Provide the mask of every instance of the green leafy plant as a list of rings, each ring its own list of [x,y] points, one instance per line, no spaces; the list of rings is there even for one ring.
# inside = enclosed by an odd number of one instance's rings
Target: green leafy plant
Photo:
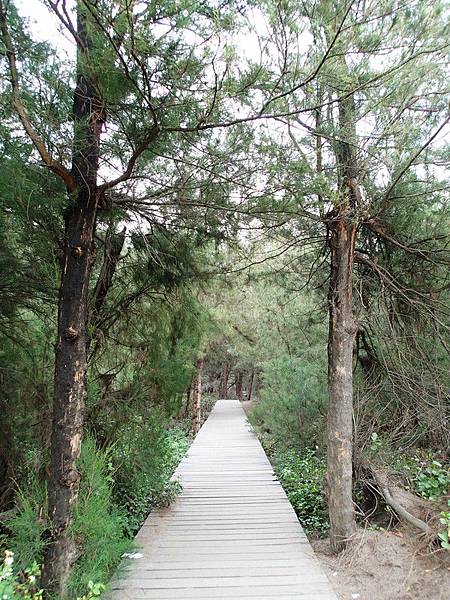
[[[126,512],[125,529],[130,536],[134,535],[153,507],[161,505],[169,505],[180,491],[179,483],[170,481],[173,472],[185,453],[189,444],[189,440],[186,433],[180,428],[166,429],[167,425],[163,415],[153,410],[151,416],[144,424],[136,421],[129,424],[127,428],[123,428],[122,436],[114,447],[112,455],[114,463],[118,465],[115,476],[115,482],[114,497],[117,504],[123,507]]]
[[[14,572],[14,553],[7,550],[4,554],[4,558],[3,563],[0,567],[0,596],[1,600],[42,600],[43,596],[43,590],[39,588],[38,584],[41,573],[39,566],[36,562],[22,571],[18,574]],[[100,597],[103,592],[106,588],[103,584],[94,582],[90,580],[87,585],[88,590],[86,594],[76,600],[93,600]]]
[[[182,484],[177,480],[169,481],[164,488],[160,493],[156,503],[157,506],[168,507],[176,498],[180,494],[182,490]]]
[[[88,593],[81,597],[76,600],[91,600],[97,598],[99,598],[103,592],[106,588],[107,587],[102,584],[98,583],[94,583],[91,579],[88,583]]]
[[[430,464],[425,467],[420,469],[414,480],[415,487],[418,493],[423,497],[429,500],[435,501],[447,493],[450,485],[450,476],[448,472],[439,461],[433,460]]]
[[[440,524],[443,526],[444,530],[438,533],[438,535],[442,548],[450,551],[450,500],[448,500],[448,505],[449,509],[448,511],[444,511],[440,513]]]
[[[378,451],[383,445],[383,441],[378,435],[376,432],[372,432],[370,440],[371,440],[370,447],[371,451],[374,452]]]
[[[14,553],[7,550],[4,554],[4,559],[3,563],[0,567],[0,598],[3,600],[13,600],[17,599],[32,600],[41,600],[43,596],[43,591],[39,588],[38,584],[40,573],[40,569],[36,562],[25,569],[18,576],[14,571]]]
[[[106,581],[111,571],[119,562],[122,554],[132,546],[132,541],[125,532],[125,526],[126,518],[123,510],[116,505],[113,498],[114,470],[111,459],[112,449],[103,450],[98,448],[93,437],[87,435],[83,441],[78,467],[81,475],[81,483],[79,499],[76,507],[74,520],[71,531],[76,538],[82,550],[82,554],[74,566],[69,584],[70,590],[73,595],[84,593],[92,581]]]
[[[318,457],[313,450],[307,450],[302,453],[295,450],[287,450],[289,451],[276,453],[273,459],[276,473],[294,509],[306,531],[310,533],[324,533],[329,529],[328,514],[323,484],[326,468],[325,461]]]
[[[406,478],[411,488],[424,498],[428,500],[435,501],[448,493],[450,486],[450,472],[448,463],[443,464],[441,461],[435,459],[431,453],[425,453],[417,451],[413,456],[402,455],[396,460],[395,465],[397,472]]]
[[[7,523],[9,534],[7,541],[8,547],[13,551],[16,569],[23,570],[35,562],[40,565],[46,543],[44,533],[46,526],[45,514],[47,503],[47,495],[46,486],[39,481],[34,473],[29,473],[27,486],[19,490],[18,495],[19,510]]]

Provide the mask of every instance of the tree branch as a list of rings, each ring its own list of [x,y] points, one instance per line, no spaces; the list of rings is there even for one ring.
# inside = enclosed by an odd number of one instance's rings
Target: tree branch
[[[381,206],[377,213],[378,215],[385,210],[388,206],[390,198],[390,195],[396,186],[414,162],[420,155],[433,141],[449,122],[450,120],[450,115],[444,121],[425,143],[412,155],[405,165],[401,171],[390,185],[384,196]]]
[[[410,245],[406,245],[389,235],[381,222],[375,219],[370,219],[363,222],[363,225],[367,227],[371,231],[395,246],[411,254],[416,255],[429,262],[436,263],[427,255],[431,254],[435,254],[436,251],[431,251],[423,250],[419,248],[415,248]],[[445,252],[445,248],[441,248],[439,252]],[[434,238],[430,238],[431,241]]]
[[[144,139],[135,150],[131,156],[124,172],[118,177],[101,185],[98,189],[102,193],[129,179],[132,174],[135,165],[137,161],[142,154],[158,136],[160,132],[160,128],[158,125],[154,125],[147,134]]]
[[[75,180],[69,171],[60,163],[52,158],[50,154],[47,150],[44,143],[30,121],[27,110],[22,102],[20,94],[19,77],[16,60],[16,55],[10,34],[8,26],[6,9],[3,0],[0,0],[0,27],[8,61],[12,94],[13,106],[25,131],[36,149],[45,165],[62,179],[70,193],[75,191],[77,186]]]

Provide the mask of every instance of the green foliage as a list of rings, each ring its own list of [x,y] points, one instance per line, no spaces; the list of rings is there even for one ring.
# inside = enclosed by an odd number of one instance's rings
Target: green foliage
[[[406,455],[396,460],[395,465],[398,472],[406,476],[411,486],[420,495],[428,500],[435,501],[449,493],[450,485],[450,465],[435,459],[431,453],[426,453],[417,451],[414,455]]]
[[[442,91],[447,34],[444,3],[408,3],[381,11],[377,2],[350,6],[335,40],[332,31],[342,17],[341,2],[264,2],[257,8],[267,16],[267,39],[283,39],[289,51],[281,58],[272,43],[261,43],[262,63],[242,60],[233,35],[246,19],[246,4],[230,2],[216,11],[215,4],[189,0],[143,3],[133,16],[107,0],[84,7],[91,45],[76,67],[94,79],[105,103],[107,121],[101,146],[100,173],[122,172],[157,118],[161,136],[136,160],[131,178],[103,197],[95,243],[100,251],[107,220],[128,224],[127,241],[102,310],[88,330],[91,338],[86,437],[80,461],[83,482],[73,530],[84,550],[74,572],[72,587],[95,598],[101,589],[91,581],[103,581],[127,540],[153,506],[170,501],[180,488],[168,479],[187,445],[186,433],[170,428],[193,373],[193,362],[205,337],[213,350],[204,370],[213,376],[224,364],[256,374],[254,393],[261,401],[251,418],[268,449],[281,448],[277,470],[307,528],[320,531],[326,529],[319,482],[322,462],[304,449],[317,444],[323,452],[326,404],[326,317],[324,308],[328,274],[328,208],[342,204],[342,168],[338,148],[350,140],[362,195],[354,216],[358,223],[354,308],[359,327],[355,370],[357,443],[377,454],[420,442],[434,448],[445,447],[448,379],[445,345],[447,269],[444,250],[448,231],[448,182],[440,180],[446,155],[441,136],[430,138],[446,117],[449,105]],[[64,209],[68,201],[62,183],[41,165],[13,110],[6,52],[2,41],[0,91],[0,495],[8,509],[18,498],[21,510],[11,522],[9,540],[22,570],[42,556],[45,505],[44,470],[47,461],[57,297]],[[69,166],[73,147],[73,100],[74,62],[64,62],[50,44],[36,43],[12,3],[7,3],[11,33],[17,52],[21,96],[33,125],[54,158]],[[449,488],[445,464],[430,459],[411,468],[410,482],[422,496],[435,500]],[[239,127],[204,129],[246,115],[278,113],[290,114],[286,124],[255,120]],[[220,266],[240,273],[200,292],[195,287]],[[241,248],[222,260],[223,241],[246,239]],[[357,100],[347,116],[349,128],[342,126],[343,105],[335,95]],[[197,297],[201,297],[215,324],[205,336],[205,312]],[[99,250],[89,292],[102,270]],[[373,218],[382,220],[378,232],[369,229]],[[337,110],[326,110],[329,97],[337,101]],[[16,480],[22,491],[15,498]],[[179,127],[193,131],[179,135]]]
[[[292,449],[287,451],[279,451],[274,454],[273,461],[276,474],[284,489],[302,525],[308,533],[325,533],[329,528],[327,508],[324,489],[324,481],[326,469],[325,461],[317,457],[313,450],[306,450],[302,452]]]
[[[134,276],[141,283],[143,276],[147,277],[153,288],[157,289],[161,288],[172,289],[191,279],[196,269],[196,248],[192,241],[191,236],[172,232],[161,226],[154,226],[151,234],[132,236],[133,245],[136,251],[140,253],[144,260],[144,270],[141,264],[137,264]]]
[[[88,593],[82,599],[96,598],[101,592],[101,586],[91,582],[106,582],[112,569],[118,564],[123,553],[132,547],[132,536],[140,526],[150,510],[156,505],[169,505],[180,491],[180,484],[176,481],[169,481],[173,471],[187,449],[189,442],[187,435],[180,428],[164,429],[167,422],[155,411],[151,420],[152,427],[125,427],[116,445],[103,450],[99,448],[94,438],[89,434],[84,437],[78,466],[81,477],[81,486],[71,531],[80,546],[81,554],[72,571],[69,587],[73,596]],[[20,510],[8,523],[9,534],[6,540],[17,558],[15,562],[16,570],[27,574],[28,565],[41,564],[44,549],[46,524],[45,515],[47,501],[45,487],[29,474],[27,488],[19,493]],[[39,598],[39,596],[25,596],[25,598]],[[9,584],[16,579],[8,579]]]
[[[22,571],[35,562],[41,563],[44,550],[46,544],[44,534],[46,527],[45,512],[47,504],[46,486],[38,481],[35,473],[30,472],[28,484],[26,488],[19,490],[18,497],[19,511],[7,523],[9,531],[8,539],[8,545],[12,550],[15,557],[15,567]]]
[[[442,511],[440,514],[440,523],[443,527],[443,531],[439,532],[438,535],[442,548],[450,551],[450,510],[449,511]],[[450,508],[450,500],[448,500],[448,504],[449,510]]]
[[[114,494],[117,503],[125,509],[127,515],[125,525],[126,531],[131,535],[136,532],[152,508],[156,506],[169,504],[180,491],[179,484],[175,481],[170,482],[170,477],[186,451],[189,444],[188,438],[184,431],[179,428],[165,429],[166,422],[160,412],[154,410],[148,415],[148,419],[143,423],[134,423],[130,421],[124,429],[113,450],[112,458],[117,466]]]
[[[260,402],[252,413],[251,420],[258,428],[269,431],[277,443],[287,446],[294,446],[298,447],[312,445],[322,442],[323,428],[322,418],[326,410],[326,383],[324,361],[321,348],[318,352],[305,351],[297,358],[286,356],[281,356],[267,362],[264,367]]]
[[[102,593],[105,591],[106,587],[105,585],[99,583],[95,583],[92,581],[88,581],[88,592],[80,598],[76,600],[93,600],[101,597]]]
[[[382,438],[375,432],[372,432],[371,436],[370,437],[370,449],[372,452],[376,452],[382,448],[384,443]]]
[[[14,553],[6,550],[3,563],[0,567],[0,598],[3,600],[42,600],[43,596],[43,591],[38,585],[41,572],[39,567],[35,561],[30,568],[28,567],[21,571],[19,575],[14,573]],[[88,581],[88,592],[76,600],[93,600],[100,597],[103,591],[106,589],[104,585]]]
[[[92,437],[86,436],[83,441],[78,467],[81,477],[81,486],[78,500],[71,529],[71,533],[77,540],[81,547],[82,553],[72,571],[69,587],[74,594],[82,594],[92,581],[106,581],[110,570],[117,565],[122,554],[131,547],[131,540],[124,534],[125,516],[124,511],[118,508],[113,501],[114,469],[112,462],[112,449],[100,450]]]
[[[445,468],[439,461],[434,460],[426,466],[419,469],[414,479],[415,488],[421,496],[430,500],[437,500],[443,495],[448,494],[450,485],[450,473],[448,468],[448,464]]]
[[[38,584],[40,573],[40,569],[35,561],[31,567],[25,568],[19,576],[14,573],[14,553],[6,550],[3,563],[0,567],[0,598],[3,600],[16,600],[20,599],[27,600],[41,600],[43,596],[43,592],[39,589]]]

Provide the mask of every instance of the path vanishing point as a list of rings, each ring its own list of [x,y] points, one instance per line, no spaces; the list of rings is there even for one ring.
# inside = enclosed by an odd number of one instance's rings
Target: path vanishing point
[[[183,491],[170,507],[153,511],[136,537],[138,557],[125,560],[112,584],[109,600],[192,599],[259,599],[338,600],[321,568],[289,502],[255,434],[248,423],[238,400],[219,400],[174,475],[183,484]]]

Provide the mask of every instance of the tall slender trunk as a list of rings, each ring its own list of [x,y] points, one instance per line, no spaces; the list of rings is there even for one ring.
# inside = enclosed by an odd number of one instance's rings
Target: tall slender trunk
[[[322,111],[323,96],[324,96],[322,87],[320,83],[316,83],[317,91],[317,105],[318,107],[315,112],[315,123],[316,131],[320,132],[322,125],[323,120]],[[322,145],[323,143],[321,135],[316,135],[315,139],[316,163],[316,172],[320,175],[323,171],[323,158]],[[323,198],[320,192],[317,196],[318,203],[321,211],[321,215],[323,215]]]
[[[195,436],[198,432],[201,425],[201,397],[202,377],[204,361],[204,357],[199,357],[196,362],[196,373],[194,382],[193,397],[193,403],[194,407],[193,416],[193,424],[192,428]]]
[[[255,376],[255,372],[256,371],[252,370],[250,378],[250,381],[248,394],[247,401],[249,401],[250,402],[252,400],[253,388]]]
[[[186,391],[185,405],[184,412],[184,417],[187,418],[189,414],[191,398],[191,394],[193,382],[191,382],[187,388]]]
[[[77,78],[73,104],[74,132],[72,174],[78,187],[70,199],[70,207],[65,214],[65,233],[62,275],[59,298],[58,323],[55,364],[54,397],[49,484],[49,516],[51,523],[51,542],[45,554],[42,583],[46,591],[61,597],[65,596],[71,567],[79,553],[76,542],[69,531],[79,490],[79,476],[76,464],[80,451],[84,417],[84,406],[86,393],[88,292],[91,267],[94,259],[94,236],[98,204],[97,178],[101,129],[104,121],[104,107],[93,79],[85,73],[91,47],[84,13],[79,3],[77,19],[78,37]]]
[[[108,295],[112,286],[117,267],[119,263],[121,254],[125,241],[126,228],[119,233],[115,233],[111,227],[106,234],[104,245],[104,252],[103,261],[90,304],[89,324],[91,330],[94,334],[94,340],[92,338],[92,334],[86,339],[88,358],[89,363],[97,349],[101,344],[102,337],[101,332],[103,320],[102,313]],[[91,343],[95,340],[93,351],[90,353]]]
[[[227,399],[228,395],[228,390],[229,368],[229,364],[225,362],[223,369],[221,379],[221,383],[219,393],[220,398],[223,399]]]
[[[328,385],[329,389],[328,420],[328,453],[327,468],[328,500],[330,523],[330,540],[332,548],[335,552],[342,550],[355,530],[355,525],[352,495],[353,384],[352,375],[353,342],[356,332],[352,308],[352,270],[356,228],[351,219],[342,214],[336,216],[330,226],[331,266],[331,275],[329,293]]]
[[[241,370],[237,370],[236,375],[236,396],[239,401],[243,401],[243,391],[242,387],[243,379],[243,374]]]
[[[327,217],[327,222],[331,255],[331,268],[329,290],[328,386],[329,392],[327,435],[328,445],[327,476],[330,525],[330,541],[333,551],[338,552],[344,548],[356,529],[352,496],[353,396],[353,347],[357,329],[353,314],[352,297],[352,278],[356,237],[358,225],[358,212],[361,196],[357,179],[355,107],[353,95],[350,94],[338,102],[340,134],[340,138],[335,147],[340,193],[339,202]],[[345,59],[342,59],[342,66],[346,67]]]
[[[104,252],[103,261],[93,294],[92,304],[92,308],[89,316],[91,324],[95,327],[99,326],[99,321],[106,299],[111,288],[116,271],[118,266],[125,241],[126,227],[119,233],[114,232],[114,226],[110,226],[106,234],[104,242]]]

